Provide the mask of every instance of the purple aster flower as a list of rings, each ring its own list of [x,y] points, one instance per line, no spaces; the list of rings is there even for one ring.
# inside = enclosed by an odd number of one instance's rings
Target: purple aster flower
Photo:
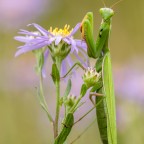
[[[59,57],[60,58],[62,63],[61,72],[63,75],[66,71],[66,63],[71,67],[73,64],[72,57],[71,59],[71,54],[73,54],[83,65],[83,66],[87,67],[87,58],[88,58],[85,52],[86,52],[87,48],[86,44],[84,41],[72,38],[74,37],[72,36],[76,33],[80,26],[80,23],[79,23],[71,30],[69,30],[70,26],[69,25],[65,25],[63,29],[60,29],[56,28],[52,30],[52,26],[48,31],[40,26],[40,25],[34,23],[32,24],[27,25],[30,26],[34,26],[37,30],[36,32],[32,32],[25,30],[20,30],[19,34],[23,34],[26,36],[16,36],[15,39],[21,42],[22,42],[26,43],[22,46],[18,47],[18,51],[16,52],[15,56],[18,56],[24,53],[31,51],[37,51],[42,50],[44,57],[44,64],[48,56],[48,53],[50,53],[54,62],[57,57]],[[80,58],[79,54],[80,52],[81,56]]]

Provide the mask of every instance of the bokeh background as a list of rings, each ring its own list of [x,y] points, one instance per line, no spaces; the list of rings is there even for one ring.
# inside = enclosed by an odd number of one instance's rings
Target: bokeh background
[[[76,23],[81,21],[87,11],[92,11],[94,14],[94,35],[96,38],[101,19],[98,9],[104,6],[100,0],[73,0],[69,1],[65,0],[0,0],[0,144],[49,144],[53,143],[53,138],[52,127],[47,120],[47,118],[40,106],[36,94],[36,88],[38,85],[38,79],[34,70],[35,59],[32,53],[28,53],[15,58],[14,56],[17,47],[22,45],[12,38],[16,36],[19,29],[27,29],[26,25],[33,22],[39,24],[47,29],[51,26],[54,27],[62,27],[66,24],[70,24],[73,28]],[[144,144],[144,71],[144,7],[144,0],[125,0],[114,7],[115,13],[112,23],[112,30],[110,40],[110,44],[112,59],[116,98],[118,137],[118,144]],[[75,144],[101,144],[96,123],[92,126],[88,130]],[[46,97],[50,111],[53,115],[55,111],[54,107],[55,103],[55,89],[50,76],[45,79],[45,89]],[[73,130],[68,140],[69,143],[80,134],[86,126],[94,120],[94,112],[93,112],[83,120]],[[76,119],[91,107],[86,103],[87,108],[84,105],[76,116]],[[78,80],[82,78],[77,77],[77,79],[73,80],[74,84],[74,92],[79,91],[75,89],[79,86]],[[106,5],[110,6],[118,0],[105,0]],[[49,75],[51,70],[50,66],[47,69]],[[47,65],[50,65],[51,60],[50,57]],[[75,36],[80,39],[80,33]],[[66,88],[64,83],[62,88]]]

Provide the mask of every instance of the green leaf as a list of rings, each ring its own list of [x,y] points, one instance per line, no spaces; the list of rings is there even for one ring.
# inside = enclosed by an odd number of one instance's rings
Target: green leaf
[[[41,107],[43,108],[46,113],[48,113],[48,111],[47,104],[46,104],[43,96],[39,89],[37,89],[37,94]]]
[[[55,63],[52,65],[52,75],[51,73],[53,81],[55,84],[60,81],[60,75],[57,67]]]
[[[86,84],[83,84],[81,88],[81,90],[80,94],[82,97],[86,94],[87,90],[87,88]]]

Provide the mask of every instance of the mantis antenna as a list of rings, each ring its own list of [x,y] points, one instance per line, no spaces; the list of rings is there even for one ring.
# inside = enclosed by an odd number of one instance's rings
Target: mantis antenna
[[[111,6],[110,8],[112,8],[119,3],[123,1],[124,0],[120,0],[118,1]]]
[[[104,7],[106,7],[106,5],[104,1],[105,0],[101,0],[102,4],[103,2]]]

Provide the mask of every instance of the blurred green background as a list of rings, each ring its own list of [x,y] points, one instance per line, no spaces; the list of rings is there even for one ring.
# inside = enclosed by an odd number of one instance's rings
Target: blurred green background
[[[100,0],[52,0],[0,0],[0,144],[49,144],[53,143],[52,127],[49,123],[45,114],[42,110],[37,99],[35,86],[38,86],[38,79],[34,71],[35,60],[31,52],[16,58],[14,56],[17,47],[22,45],[12,38],[16,36],[19,29],[28,29],[26,25],[33,22],[39,24],[47,29],[51,26],[54,27],[62,27],[66,24],[70,24],[73,27],[82,20],[87,11],[92,11],[94,14],[94,35],[96,38],[101,19],[99,13],[99,9],[104,6]],[[110,40],[110,46],[112,58],[113,70],[115,86],[117,111],[118,139],[118,144],[144,144],[144,85],[144,7],[144,0],[125,0],[113,8],[115,12],[112,23],[112,30]],[[74,144],[101,144],[96,123]],[[55,111],[54,107],[55,101],[55,89],[50,77],[45,79],[45,85],[46,98],[48,102],[49,108],[52,115]],[[71,141],[80,134],[83,130],[94,118],[94,112],[93,112],[83,120],[73,130],[69,138],[68,142]],[[106,5],[110,6],[118,0],[105,0]],[[80,33],[75,36],[80,38]],[[46,69],[50,73],[51,69]],[[79,113],[76,117],[77,119],[80,115]],[[82,112],[86,110],[85,108]]]

